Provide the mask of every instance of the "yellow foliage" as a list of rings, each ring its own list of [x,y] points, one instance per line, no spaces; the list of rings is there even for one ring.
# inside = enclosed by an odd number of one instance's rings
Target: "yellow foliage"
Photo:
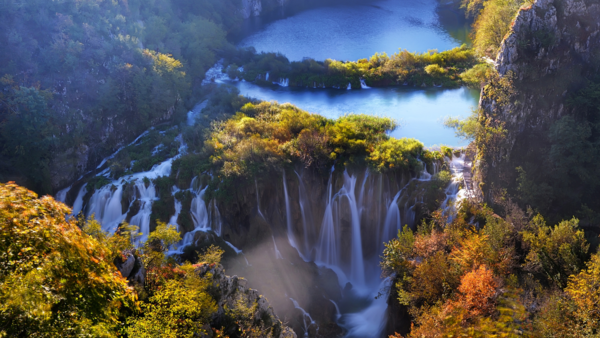
[[[0,335],[48,337],[86,335],[106,337],[116,336],[117,318],[120,306],[134,302],[134,294],[113,264],[111,250],[94,238],[81,231],[74,219],[65,219],[72,212],[69,208],[49,197],[38,199],[36,194],[12,183],[0,185]]]

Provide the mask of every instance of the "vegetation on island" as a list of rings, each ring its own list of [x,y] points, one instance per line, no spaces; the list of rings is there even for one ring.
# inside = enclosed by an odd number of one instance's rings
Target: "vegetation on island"
[[[421,142],[413,139],[394,139],[387,134],[396,128],[396,123],[389,118],[349,114],[336,119],[328,119],[322,116],[304,111],[290,104],[279,104],[275,102],[266,102],[254,103],[250,102],[242,106],[237,113],[227,120],[213,122],[209,129],[205,129],[199,124],[192,128],[203,130],[202,142],[189,149],[190,153],[177,159],[173,163],[171,179],[182,188],[188,188],[192,178],[204,173],[212,173],[211,189],[224,198],[232,195],[228,192],[235,186],[233,182],[248,181],[260,174],[273,173],[278,175],[287,167],[298,165],[326,174],[334,165],[342,167],[365,164],[377,171],[391,171],[416,173],[424,169],[420,161],[431,167],[433,161],[443,160],[443,155],[439,152],[426,150]]]
[[[252,47],[239,50],[225,59],[224,69],[231,79],[242,78],[248,81],[255,81],[259,84],[269,84],[273,82],[278,82],[282,79],[288,79],[290,86],[315,88],[332,87],[346,89],[350,83],[353,89],[361,88],[361,79],[368,86],[376,87],[406,85],[422,87],[440,86],[447,87],[457,87],[466,83],[461,75],[480,62],[472,49],[464,45],[451,50],[440,52],[434,50],[423,53],[414,53],[404,50],[391,55],[377,53],[370,58],[356,61],[338,61],[330,59],[323,61],[316,61],[307,57],[302,61],[296,61],[290,62],[285,56],[275,53],[257,53]],[[237,65],[243,65],[242,69]],[[267,72],[269,77],[267,82]]]

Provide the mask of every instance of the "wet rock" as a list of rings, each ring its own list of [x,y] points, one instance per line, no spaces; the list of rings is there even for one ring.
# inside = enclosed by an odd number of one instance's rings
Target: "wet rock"
[[[292,329],[285,325],[281,321],[274,311],[267,299],[256,290],[247,287],[247,281],[243,278],[236,276],[226,276],[223,266],[216,264],[201,264],[196,269],[196,273],[203,277],[208,273],[212,274],[214,292],[216,293],[218,309],[212,320],[215,326],[219,326],[227,320],[226,309],[231,309],[236,307],[236,305],[241,303],[252,311],[252,315],[256,324],[262,325],[265,330],[264,334],[270,334],[274,337],[281,338],[297,338],[296,334]]]

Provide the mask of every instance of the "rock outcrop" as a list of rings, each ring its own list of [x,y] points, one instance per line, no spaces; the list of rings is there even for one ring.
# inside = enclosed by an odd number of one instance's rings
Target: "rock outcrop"
[[[483,190],[489,202],[496,189],[502,187],[514,187],[517,175],[515,168],[530,159],[544,156],[538,152],[548,148],[548,132],[553,123],[565,115],[574,113],[567,103],[569,96],[597,71],[600,59],[600,2],[593,0],[538,0],[532,5],[520,10],[509,33],[503,42],[496,59],[496,68],[500,77],[482,90],[480,106],[482,112],[480,120],[488,127],[502,127],[506,132],[494,140],[490,139],[478,143],[479,156],[478,177],[485,185]]]
[[[218,310],[213,319],[213,323],[218,327],[220,323],[225,323],[227,315],[227,309],[234,309],[241,306],[252,312],[252,320],[254,325],[259,325],[263,330],[264,337],[283,338],[297,338],[296,333],[290,328],[284,325],[275,313],[268,300],[257,291],[248,287],[246,279],[235,276],[226,276],[223,266],[212,264],[202,264],[195,271],[201,276],[211,273],[218,306]]]

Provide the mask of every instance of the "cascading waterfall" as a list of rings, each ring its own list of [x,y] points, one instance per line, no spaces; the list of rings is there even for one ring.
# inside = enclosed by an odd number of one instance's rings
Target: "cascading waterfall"
[[[308,337],[308,331],[309,325],[314,324],[315,324],[315,322],[310,315],[303,308],[299,306],[298,302],[292,298],[290,298],[295,308],[301,311],[303,316],[303,321],[305,333],[304,332],[304,337]]]
[[[156,190],[154,184],[150,182],[147,187],[143,180],[137,180],[135,183],[135,187],[139,195],[138,199],[141,203],[140,210],[136,215],[131,218],[130,224],[138,226],[141,236],[135,241],[139,244],[144,243],[148,237],[150,230],[150,218],[152,210],[152,204],[156,199]]]
[[[298,250],[298,246],[293,232],[293,228],[291,216],[291,210],[288,192],[287,185],[285,170],[283,172],[283,181],[285,201],[286,214],[287,234],[289,242],[291,246]],[[301,255],[300,251],[299,252]]]
[[[280,78],[278,82],[273,82],[273,83],[278,85],[282,87],[288,87],[289,85],[289,79],[287,78]]]
[[[384,241],[388,240],[396,235],[401,226],[401,216],[400,211],[398,207],[398,200],[400,196],[402,191],[399,191],[389,205],[388,210],[386,214],[386,218],[384,222],[384,227],[379,241],[380,243],[380,250],[383,251],[384,247]]]
[[[99,221],[102,226],[102,230],[111,233],[115,231],[120,223],[124,220],[126,215],[122,214],[122,208],[121,203],[123,188],[121,184],[118,184],[115,190],[113,185],[106,185],[96,192],[92,197],[90,201],[90,206],[87,216],[89,217],[93,215]]]
[[[175,204],[175,213],[170,219],[168,224],[175,225],[179,231],[179,225],[177,221],[180,213],[182,209],[182,204],[179,200],[175,199],[174,206]],[[175,185],[172,189],[172,195],[174,195],[179,191]]]
[[[361,88],[364,89],[369,89],[370,87],[366,85],[366,84],[365,80],[361,78],[360,80]]]
[[[220,212],[217,206],[216,201],[217,200],[213,199],[210,204],[210,209],[209,209],[211,224],[210,226],[212,230],[217,236],[221,236],[222,223],[221,216]]]
[[[304,239],[303,244],[304,256],[309,257],[311,254],[311,250],[310,245],[313,235],[312,227],[313,221],[313,216],[308,194],[305,185],[298,172],[294,171],[298,177],[299,183],[299,202],[300,206],[303,225],[303,231]]]
[[[67,193],[70,191],[71,187],[71,186],[68,187],[59,191],[56,195],[55,200],[60,202],[65,203]]]
[[[327,197],[325,213],[322,221],[321,230],[317,247],[317,261],[333,266],[338,266],[340,262],[338,260],[340,255],[339,250],[340,246],[338,242],[339,239],[336,235],[336,225],[333,220],[332,199],[333,189],[332,185],[333,167],[329,179],[327,191]]]
[[[261,216],[266,222],[266,219],[262,212],[261,213],[260,203],[258,187],[256,177],[255,179],[255,187],[256,195],[257,205],[257,209],[259,216]]]
[[[351,83],[349,83],[347,87],[347,90],[351,90],[352,88]]]
[[[210,225],[208,211],[206,204],[204,200],[205,193],[208,187],[208,186],[203,189],[197,192],[196,197],[194,197],[191,203],[191,211],[192,218],[194,225],[195,231],[197,230],[206,231],[210,229]]]
[[[87,182],[83,184],[79,191],[75,201],[73,205],[72,212],[72,216],[76,216],[82,211],[83,205],[83,198],[86,193]]]
[[[448,217],[448,222],[451,222],[456,215],[462,201],[466,196],[466,191],[463,189],[459,189],[461,182],[463,182],[463,172],[464,168],[465,154],[462,154],[457,157],[453,156],[450,160],[450,169],[452,176],[452,181],[445,191],[446,197],[441,207],[443,210],[443,214]]]
[[[272,236],[274,247],[274,248],[276,259],[284,259],[281,253],[278,249],[274,236]]]
[[[343,185],[339,192],[332,196],[332,176],[330,176],[328,187],[328,197],[325,214],[323,218],[320,237],[317,246],[317,260],[322,263],[332,266],[339,266],[342,261],[341,257],[341,221],[343,202],[345,201],[350,212],[351,230],[351,249],[349,269],[344,269],[354,283],[361,287],[365,285],[365,275],[360,218],[355,194],[356,182],[356,176],[350,176],[345,170]]]

